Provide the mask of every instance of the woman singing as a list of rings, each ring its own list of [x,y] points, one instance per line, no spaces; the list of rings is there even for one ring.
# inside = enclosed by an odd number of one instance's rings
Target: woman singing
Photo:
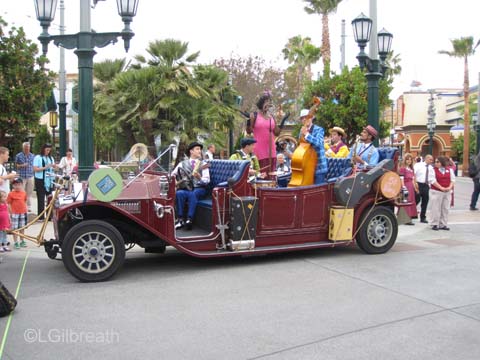
[[[250,126],[247,125],[247,133],[250,134],[253,132],[254,139],[257,141],[255,149],[255,154],[259,161],[261,172],[266,171],[268,174],[276,170],[276,154],[275,137],[280,134],[280,128],[276,123],[272,113],[273,108],[270,92],[265,92],[260,98],[256,104],[259,112],[250,114]]]

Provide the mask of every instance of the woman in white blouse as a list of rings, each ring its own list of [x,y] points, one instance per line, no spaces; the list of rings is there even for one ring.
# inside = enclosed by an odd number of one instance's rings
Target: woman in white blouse
[[[73,157],[73,153],[72,149],[68,148],[66,152],[66,156],[62,157],[59,164],[59,168],[63,170],[64,175],[71,176],[72,176],[72,172],[77,163],[76,159]]]

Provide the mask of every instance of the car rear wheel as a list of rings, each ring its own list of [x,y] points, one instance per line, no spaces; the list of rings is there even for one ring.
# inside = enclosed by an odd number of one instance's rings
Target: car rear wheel
[[[62,245],[62,259],[65,266],[70,273],[79,280],[86,282],[90,282],[103,281],[108,279],[116,273],[123,264],[125,257],[125,246],[123,238],[119,231],[109,223],[99,220],[86,220],[77,224],[70,229],[63,240]]]
[[[365,213],[360,220],[361,227],[357,235],[357,245],[365,252],[369,254],[379,254],[387,252],[394,244],[396,240],[398,232],[398,224],[394,213],[389,209],[385,207],[375,207],[374,209]]]

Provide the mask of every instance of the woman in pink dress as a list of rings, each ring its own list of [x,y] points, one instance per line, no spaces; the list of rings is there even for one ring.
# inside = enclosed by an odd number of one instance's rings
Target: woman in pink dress
[[[416,181],[413,168],[413,158],[411,154],[407,153],[404,156],[403,162],[400,164],[399,174],[402,180],[402,185],[406,187],[408,191],[408,201],[412,204],[404,208],[407,214],[411,218],[418,218],[417,209],[415,199],[415,193],[419,193],[418,183],[417,185]],[[407,222],[406,225],[415,225],[411,220],[408,224]]]
[[[247,133],[251,135],[252,131],[254,137],[257,142],[255,148],[255,154],[259,161],[260,167],[260,171],[269,174],[275,171],[276,167],[276,154],[275,137],[279,135],[281,130],[274,120],[272,113],[273,106],[272,104],[270,92],[265,92],[260,98],[256,104],[259,111],[251,114],[250,117],[250,127],[247,123]]]

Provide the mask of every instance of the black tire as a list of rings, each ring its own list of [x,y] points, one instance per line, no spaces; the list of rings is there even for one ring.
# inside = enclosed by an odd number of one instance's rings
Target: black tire
[[[109,223],[99,220],[87,220],[74,225],[68,232],[62,242],[62,260],[67,270],[76,278],[84,282],[94,282],[105,281],[114,275],[124,263],[125,255],[125,246],[123,238],[119,231]]]
[[[360,221],[361,227],[356,237],[358,247],[368,254],[381,254],[390,250],[394,244],[396,240],[398,232],[398,225],[397,220],[393,212],[388,208],[379,206],[370,211],[370,209],[366,210]]]

